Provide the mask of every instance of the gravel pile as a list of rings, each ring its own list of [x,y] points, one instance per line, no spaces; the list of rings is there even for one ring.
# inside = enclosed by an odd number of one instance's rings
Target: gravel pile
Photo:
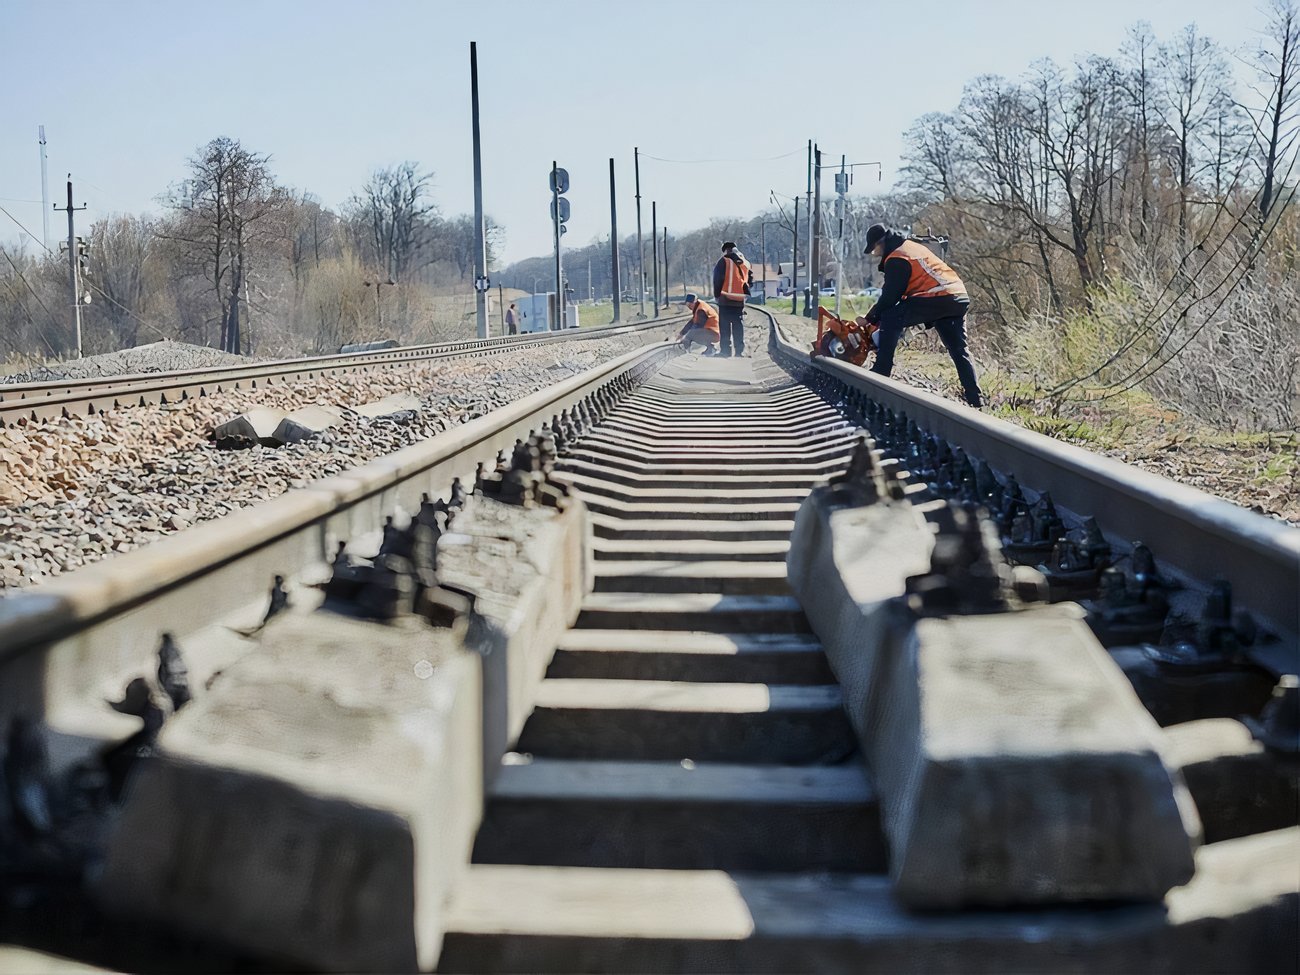
[[[117,552],[127,551],[199,522],[214,519],[415,443],[642,345],[642,339],[630,336],[582,343],[581,350],[543,346],[478,358],[412,364],[372,374],[351,373],[253,390],[235,390],[171,405],[135,408],[0,430],[0,590],[27,585]],[[375,401],[398,391],[419,395],[423,409],[395,420],[347,414],[343,422],[311,440],[281,447],[225,451],[214,448],[207,439],[214,426],[258,405],[292,409],[310,404],[351,407]]]
[[[231,365],[247,364],[256,360],[219,351],[211,348],[166,340],[119,351],[43,366],[24,372],[0,377],[0,383],[42,382],[176,371]]]

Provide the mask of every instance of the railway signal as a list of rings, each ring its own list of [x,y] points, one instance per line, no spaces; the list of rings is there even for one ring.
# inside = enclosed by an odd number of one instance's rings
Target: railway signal
[[[552,327],[564,328],[566,324],[566,303],[563,282],[560,238],[568,229],[564,226],[571,216],[570,201],[562,196],[569,188],[569,174],[554,161],[549,176],[549,185],[552,195],[550,210],[554,236],[555,270],[555,287],[557,311]]]

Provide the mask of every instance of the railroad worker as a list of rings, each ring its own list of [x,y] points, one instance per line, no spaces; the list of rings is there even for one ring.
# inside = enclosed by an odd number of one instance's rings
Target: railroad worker
[[[704,346],[703,355],[708,356],[720,355],[718,348],[720,338],[719,313],[708,302],[701,300],[694,293],[688,293],[685,297],[686,307],[692,311],[692,317],[683,327],[678,336],[679,344],[689,352],[694,342]]]
[[[720,321],[720,355],[744,357],[744,312],[746,299],[750,292],[753,277],[750,264],[731,240],[722,244],[722,256],[715,265],[713,272],[713,289]]]
[[[920,242],[909,239],[897,230],[877,224],[868,228],[865,252],[880,259],[879,269],[884,275],[883,292],[863,320],[879,326],[877,354],[871,371],[887,377],[892,372],[895,349],[904,329],[910,326],[923,325],[936,331],[955,365],[966,402],[977,408],[983,404],[974,366],[967,348],[965,319],[969,306],[969,298],[964,283],[950,267]]]
[[[517,314],[515,303],[511,303],[505,315],[505,321],[508,335],[518,335],[518,312]]]

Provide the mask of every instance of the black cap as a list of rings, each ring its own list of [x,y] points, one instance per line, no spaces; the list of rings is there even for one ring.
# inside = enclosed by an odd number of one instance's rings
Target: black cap
[[[736,246],[735,242],[731,241],[727,241],[722,244],[722,251],[726,251],[729,249],[734,249]]]
[[[863,253],[867,255],[888,232],[887,228],[881,224],[875,224],[868,228],[866,235],[866,246]]]
[[[687,293],[685,296],[685,303],[688,304],[694,303],[697,299],[697,295],[693,293]]]

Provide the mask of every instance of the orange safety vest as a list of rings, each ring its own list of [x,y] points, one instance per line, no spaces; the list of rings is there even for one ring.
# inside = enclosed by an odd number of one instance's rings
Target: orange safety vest
[[[720,293],[720,297],[735,301],[744,302],[748,295],[747,287],[751,274],[751,264],[743,258],[738,261],[724,255],[724,277]]]
[[[698,327],[703,327],[720,336],[719,316],[717,310],[706,301],[698,300],[695,306],[693,319],[691,325]],[[704,320],[700,321],[702,315]]]
[[[896,257],[906,259],[910,266],[910,276],[902,298],[947,296],[967,297],[967,292],[963,282],[953,269],[921,243],[911,240],[905,240],[885,257],[886,262]]]

